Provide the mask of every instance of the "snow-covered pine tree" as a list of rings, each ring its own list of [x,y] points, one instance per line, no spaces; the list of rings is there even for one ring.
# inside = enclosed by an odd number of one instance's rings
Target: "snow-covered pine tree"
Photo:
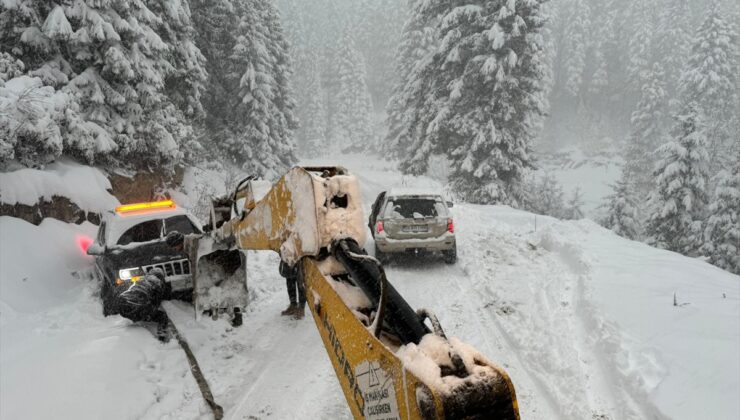
[[[583,200],[583,195],[582,191],[580,187],[576,187],[573,191],[571,196],[567,200],[564,207],[563,214],[563,218],[567,220],[579,220],[584,218],[584,214],[582,208],[584,203]]]
[[[629,7],[629,11],[631,34],[629,38],[627,72],[629,76],[629,81],[634,90],[639,92],[647,81],[649,73],[655,61],[655,42],[656,10],[654,2],[642,0],[632,0]]]
[[[543,215],[547,215],[558,218],[563,218],[565,211],[564,193],[561,185],[555,179],[552,174],[544,173],[539,178],[532,175],[528,176],[524,184],[524,195],[522,198],[522,207],[531,212]]]
[[[305,91],[308,96],[304,113],[304,117],[301,122],[305,140],[303,144],[303,149],[307,156],[315,156],[320,155],[321,151],[326,148],[327,144],[326,135],[326,112],[324,102],[324,93],[321,84],[321,78],[318,60],[313,59],[305,70],[308,75],[308,81]]]
[[[606,202],[604,206],[606,209],[606,216],[602,221],[602,225],[619,235],[626,238],[635,240],[641,236],[641,227],[638,216],[637,207],[638,209],[637,201],[633,192],[634,188],[623,175],[616,183],[611,185],[612,190],[612,194],[606,197]]]
[[[738,110],[740,83],[740,77],[737,72],[739,67],[738,36],[733,27],[725,18],[717,3],[713,2],[704,20],[695,35],[690,54],[679,83],[682,103],[696,102],[707,125],[708,146],[712,165],[712,172],[716,173],[720,168],[728,165],[726,158],[732,156],[730,147],[732,142],[730,123]]]
[[[425,67],[430,59],[438,41],[437,36],[436,21],[429,21],[429,14],[425,9],[431,3],[425,0],[411,0],[409,18],[405,24],[395,58],[396,72],[396,81],[393,88],[392,95],[386,107],[388,131],[383,142],[382,150],[384,154],[392,158],[400,158],[413,140],[413,135],[411,131],[415,114],[423,99],[425,92],[420,88],[424,85],[419,82],[418,70]]]
[[[663,145],[658,151],[661,158],[655,168],[656,185],[651,194],[650,203],[650,214],[646,229],[649,243],[655,246],[688,255],[695,255],[702,245],[702,225],[708,200],[707,188],[709,159],[706,147],[706,136],[701,114],[696,103],[690,103],[682,113],[676,118],[677,124],[673,132],[673,140]]]
[[[666,90],[669,97],[675,97],[681,71],[688,56],[691,44],[691,14],[688,0],[664,0],[659,17],[656,39],[656,52],[659,56],[659,62],[665,73]]]
[[[666,109],[666,96],[663,79],[664,75],[660,65],[656,63],[650,72],[645,75],[645,84],[642,89],[640,101],[632,115],[631,122],[632,126],[625,155],[625,165],[624,170],[626,178],[631,180],[636,189],[636,197],[645,197],[653,188],[654,179],[651,172],[655,162],[654,152],[666,139],[665,121]]]
[[[234,4],[239,20],[236,30],[236,41],[230,56],[230,76],[236,76],[238,83],[236,87],[238,101],[233,112],[235,135],[226,147],[244,170],[267,179],[274,179],[289,168],[295,161],[295,144],[292,135],[297,123],[293,113],[295,104],[288,84],[291,70],[288,51],[277,10],[270,0],[240,0]]]
[[[564,64],[565,80],[565,90],[571,97],[578,97],[583,85],[584,73],[586,66],[586,56],[590,37],[591,21],[590,23],[591,13],[589,5],[589,0],[570,0],[567,10],[569,16],[565,33],[565,44],[563,50],[566,55]]]
[[[178,0],[147,0],[150,10],[161,19],[161,24],[156,26],[156,31],[168,46],[168,63],[171,67],[166,75],[165,84],[168,95],[188,119],[198,118],[202,117],[203,107],[201,100],[207,78],[207,73],[205,65],[205,58],[195,43],[195,29],[193,25],[189,3]]]
[[[207,76],[205,58],[196,45],[196,38],[195,29],[193,25],[189,3],[177,0],[148,0],[147,3],[154,14],[161,18],[161,24],[156,26],[157,33],[168,46],[167,59],[171,67],[167,69],[165,80],[165,91],[180,113],[179,118],[186,119],[196,126],[201,125],[204,115],[204,110],[201,99],[206,86]],[[193,162],[203,158],[203,148],[196,138],[196,134],[190,124],[185,124],[186,129],[177,133],[186,160]]]
[[[36,167],[52,161],[62,155],[63,147],[62,130],[65,110],[69,103],[69,97],[61,92],[56,92],[52,86],[43,86],[41,79],[24,76],[17,76],[10,79],[0,87],[0,169],[4,168],[11,160],[15,160],[28,167]],[[23,70],[22,64],[10,58],[4,63],[0,61],[0,69],[3,73],[16,75]]]
[[[704,239],[703,253],[708,257],[711,263],[726,270],[740,275],[740,147],[737,147],[733,166],[728,170],[721,171],[716,177],[716,186],[714,196],[708,210],[709,216],[706,223]]]
[[[473,2],[452,1],[446,14],[441,20],[440,38],[442,43],[430,63],[424,70],[429,81],[428,100],[429,108],[421,112],[434,112],[417,120],[415,129],[426,144],[439,145],[451,160],[451,187],[465,200],[478,203],[511,202],[510,189],[520,181],[526,168],[531,167],[530,144],[538,129],[547,103],[543,93],[543,81],[546,71],[540,31],[544,22],[541,16],[541,0],[506,1],[498,0],[481,0]],[[419,160],[418,151],[435,152],[434,147],[425,148],[423,143],[410,159]]]
[[[609,83],[608,74],[608,68],[606,58],[602,46],[598,45],[594,50],[594,57],[593,55],[594,63],[594,71],[589,84],[589,93],[593,96],[598,96],[604,93]]]
[[[171,47],[158,34],[164,21],[149,9],[149,3],[118,0],[91,2],[76,0],[59,3],[23,0],[5,3],[0,24],[0,46],[24,63],[26,75],[40,79],[43,84],[62,91],[68,98],[60,133],[63,140],[63,154],[90,162],[95,161],[126,167],[146,167],[176,162],[182,155],[180,148],[181,133],[189,131],[190,124],[169,96],[165,84],[175,69],[169,62]]]
[[[366,74],[364,60],[356,49],[351,31],[347,27],[342,36],[338,57],[338,63],[339,89],[337,97],[337,109],[332,122],[331,139],[332,147],[338,147],[344,150],[353,151],[368,150],[368,146],[373,145],[372,103],[366,82]]]
[[[366,74],[368,89],[376,103],[383,104],[388,101],[391,93],[390,88],[398,76],[394,71],[393,62],[395,48],[399,45],[403,25],[406,20],[406,9],[401,4],[407,0],[359,0],[357,8],[355,38],[357,50],[362,54],[367,65]]]
[[[206,59],[206,68],[208,76],[207,85],[202,97],[202,102],[205,113],[205,123],[201,134],[202,142],[206,146],[206,153],[209,157],[228,158],[227,154],[223,149],[223,145],[235,135],[232,131],[233,112],[237,98],[232,95],[236,77],[230,73],[231,65],[230,60],[231,52],[236,42],[234,29],[237,25],[238,17],[234,6],[231,0],[191,0],[191,10],[196,33],[196,44]]]
[[[5,52],[0,52],[0,87],[4,86],[4,83],[9,80],[23,74],[25,67],[22,61],[21,61],[10,54]]]
[[[316,92],[315,86],[311,86],[311,80],[313,73],[320,70],[315,68],[317,61],[314,53],[319,49],[316,41],[314,32],[308,30],[306,13],[301,10],[301,0],[282,0],[277,2],[282,20],[286,40],[289,45],[289,55],[295,68],[300,70],[293,73],[291,83],[294,88],[296,104],[296,116],[299,122],[299,126],[295,132],[296,141],[300,150],[306,150],[308,143],[316,135],[308,136],[307,120],[314,117],[307,114],[315,112],[311,108]]]

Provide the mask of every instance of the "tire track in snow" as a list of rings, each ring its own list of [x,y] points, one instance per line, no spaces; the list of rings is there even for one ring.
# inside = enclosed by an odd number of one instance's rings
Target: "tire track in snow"
[[[437,313],[448,336],[454,336],[475,347],[493,362],[505,369],[514,379],[523,419],[529,414],[535,419],[553,419],[554,414],[560,418],[566,418],[560,414],[554,399],[540,381],[525,369],[526,364],[520,359],[516,344],[500,326],[497,320],[486,311],[487,298],[492,297],[474,293],[475,290],[462,282],[471,278],[460,265],[448,266],[436,261],[424,261],[424,266],[410,266],[406,258],[401,264],[396,263],[387,268],[390,281],[402,294],[414,308],[426,307]]]
[[[303,321],[280,316],[280,312],[288,303],[284,279],[277,274],[277,256],[250,253],[248,270],[250,293],[254,298],[244,315],[244,324],[234,329],[224,320],[213,321],[206,318],[196,322],[192,317],[192,305],[180,303],[185,334],[213,391],[216,401],[225,409],[225,419],[299,418],[304,417],[347,419],[351,417],[329,359],[309,311]],[[208,410],[197,397],[193,403],[176,411],[187,415],[173,417],[191,418],[193,410],[207,416]]]
[[[613,334],[597,314],[597,310],[587,298],[588,288],[587,283],[592,275],[590,265],[582,249],[575,245],[578,241],[571,238],[556,238],[551,228],[543,236],[543,243],[572,273],[577,278],[576,287],[573,291],[573,300],[576,305],[575,318],[577,327],[578,339],[575,343],[586,359],[579,359],[582,364],[594,363],[595,369],[589,370],[597,374],[588,378],[593,385],[602,391],[597,395],[611,397],[606,402],[613,419],[667,419],[655,405],[649,402],[646,395],[640,395],[637,388],[623,376],[619,375],[619,368],[614,360],[609,360],[610,353],[615,357],[620,343],[613,338]],[[611,341],[600,340],[607,336]],[[597,406],[599,401],[591,401]]]
[[[478,310],[486,324],[494,324],[510,349],[511,357],[522,369],[533,385],[532,390],[550,412],[546,416],[541,412],[527,412],[523,403],[523,415],[530,414],[535,418],[590,419],[603,413],[598,404],[594,404],[591,390],[586,383],[590,371],[582,367],[573,352],[578,339],[575,311],[574,293],[577,288],[577,278],[563,262],[544,252],[528,239],[531,235],[504,224],[493,223],[471,205],[460,224],[461,233],[467,235],[476,246],[464,247],[463,262],[467,256],[476,263],[467,262],[473,287],[457,283],[468,301],[474,302],[471,290],[485,290],[485,294],[491,301]],[[488,310],[492,305],[498,315]],[[478,226],[486,226],[482,231]],[[488,244],[487,248],[479,245]]]

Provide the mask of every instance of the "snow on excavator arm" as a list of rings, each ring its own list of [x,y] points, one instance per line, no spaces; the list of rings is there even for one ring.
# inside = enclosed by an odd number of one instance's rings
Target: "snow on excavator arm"
[[[506,420],[518,420],[519,414],[514,387],[507,373],[469,346],[454,338],[448,339],[433,314],[426,310],[414,311],[387,280],[382,266],[362,248],[366,233],[357,179],[341,167],[299,168],[291,169],[261,197],[259,182],[242,182],[232,197],[215,202],[211,214],[210,232],[203,236],[186,238],[186,247],[195,266],[219,264],[227,266],[216,273],[235,273],[237,264],[247,264],[242,250],[274,250],[287,264],[298,264],[300,276],[305,285],[307,302],[354,418],[377,419],[488,418]],[[213,280],[213,269],[194,269],[196,310],[224,305],[223,300],[236,290],[220,280]],[[424,322],[427,317],[431,320],[431,330]],[[214,304],[213,297],[218,295],[222,301]],[[227,258],[236,251],[240,258]],[[203,297],[208,303],[197,304]]]

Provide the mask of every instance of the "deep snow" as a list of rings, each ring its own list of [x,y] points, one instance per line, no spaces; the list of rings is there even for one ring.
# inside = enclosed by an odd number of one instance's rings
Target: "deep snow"
[[[590,221],[564,222],[499,206],[476,206],[457,203],[453,209],[459,246],[459,262],[452,267],[430,258],[420,262],[405,258],[387,266],[388,278],[413,307],[433,308],[449,336],[460,338],[509,371],[516,386],[524,419],[740,419],[740,278],[705,263],[617,237]],[[92,225],[73,226],[50,220],[37,227],[13,218],[1,217],[0,228],[0,418],[209,418],[178,344],[159,344],[150,332],[119,317],[103,318],[95,283],[83,274],[90,261],[76,248],[76,234],[94,234]],[[278,274],[275,254],[250,252],[248,271],[252,301],[242,327],[233,329],[224,321],[194,320],[191,306],[177,301],[167,306],[191,344],[218,402],[226,409],[226,418],[347,418],[351,417],[312,319],[296,321],[278,315],[287,303],[284,281]],[[389,186],[434,187],[433,179],[402,177],[388,165],[356,156],[334,159],[358,175],[366,211],[378,192]]]

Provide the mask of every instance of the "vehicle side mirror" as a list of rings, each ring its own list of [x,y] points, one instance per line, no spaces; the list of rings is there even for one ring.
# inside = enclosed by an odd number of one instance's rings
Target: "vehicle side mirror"
[[[448,208],[452,208],[454,205],[452,201],[447,201],[446,204]]]
[[[105,253],[106,249],[105,247],[100,245],[96,243],[91,243],[93,244],[90,244],[86,251],[87,255],[95,256],[102,255]]]

